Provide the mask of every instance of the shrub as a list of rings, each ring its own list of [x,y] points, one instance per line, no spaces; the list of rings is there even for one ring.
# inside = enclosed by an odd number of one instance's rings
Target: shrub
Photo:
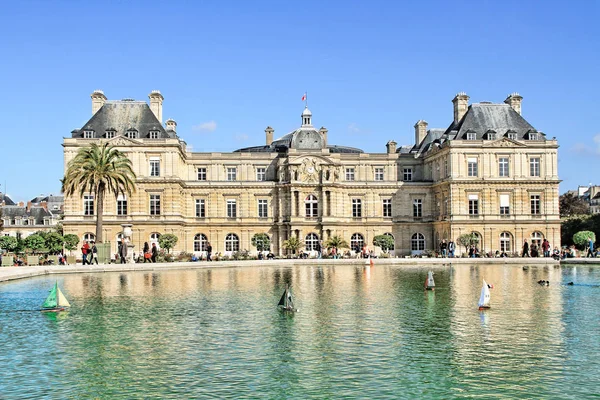
[[[588,245],[588,241],[590,237],[595,244],[596,240],[595,233],[591,231],[579,231],[573,235],[573,242],[579,247],[585,249]]]
[[[170,249],[171,249],[176,245],[178,241],[178,237],[176,235],[172,234],[164,234],[159,236],[158,240],[159,244],[160,247],[167,250],[167,253],[170,253]]]

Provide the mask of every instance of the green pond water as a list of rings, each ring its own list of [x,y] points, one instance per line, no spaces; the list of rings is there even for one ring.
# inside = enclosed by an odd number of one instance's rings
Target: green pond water
[[[90,274],[41,277],[0,284],[0,399],[140,399],[237,398],[286,399],[506,398],[579,399],[600,396],[600,268],[495,266],[433,266],[437,288],[433,293],[422,290],[428,269],[376,265],[370,268],[337,265],[280,267],[269,261],[266,266],[202,270]],[[69,312],[46,315],[37,310],[56,279],[72,306]],[[287,283],[291,286],[300,313],[291,314],[278,311],[276,305]],[[476,308],[483,279],[493,284],[491,309],[482,313]],[[540,278],[551,282],[546,288],[536,283]]]

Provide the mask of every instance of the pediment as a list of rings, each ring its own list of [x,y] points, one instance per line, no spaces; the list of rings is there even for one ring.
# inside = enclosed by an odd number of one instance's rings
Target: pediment
[[[113,146],[124,146],[141,145],[142,143],[141,141],[125,137],[126,136],[117,136],[115,137],[107,140],[108,143]]]
[[[505,137],[502,138],[495,141],[492,141],[486,145],[488,146],[487,147],[503,148],[518,147],[526,147],[524,144]]]
[[[296,157],[289,158],[287,163],[290,165],[301,165],[309,162],[315,165],[337,165],[328,157],[317,155],[300,155]]]

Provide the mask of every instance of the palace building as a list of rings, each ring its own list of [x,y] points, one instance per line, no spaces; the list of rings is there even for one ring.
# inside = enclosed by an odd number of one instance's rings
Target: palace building
[[[132,224],[132,240],[138,250],[146,242],[156,242],[161,234],[174,233],[179,239],[174,251],[203,253],[209,241],[215,253],[227,254],[244,249],[252,251],[251,238],[255,233],[267,233],[271,239],[271,252],[284,255],[283,242],[294,235],[303,241],[305,251],[312,251],[318,243],[338,234],[354,248],[365,244],[372,248],[373,236],[385,234],[394,238],[396,255],[407,255],[437,249],[442,239],[453,240],[466,233],[474,233],[480,237],[480,251],[519,251],[525,239],[536,244],[547,238],[552,246],[560,244],[560,223],[558,205],[557,141],[536,130],[521,114],[522,97],[514,92],[502,103],[484,102],[469,104],[469,96],[461,92],[453,98],[453,117],[446,129],[428,129],[428,123],[420,119],[414,126],[414,143],[402,147],[390,139],[381,153],[366,153],[360,149],[328,143],[328,129],[314,127],[311,110],[304,108],[299,128],[276,139],[274,128],[266,127],[264,144],[223,153],[190,151],[177,133],[174,119],[162,120],[163,97],[159,91],[151,91],[148,102],[129,99],[109,101],[101,90],[92,93],[92,118],[63,142],[65,168],[79,149],[92,143],[107,142],[123,151],[132,160],[137,179],[135,192],[129,197],[107,196],[105,200],[103,236],[115,246],[122,233],[122,224]],[[94,193],[66,197],[64,201],[64,232],[77,234],[82,239],[91,239],[95,230]]]

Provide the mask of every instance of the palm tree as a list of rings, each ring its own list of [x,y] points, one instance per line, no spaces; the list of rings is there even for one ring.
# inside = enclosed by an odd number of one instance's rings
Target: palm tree
[[[337,235],[335,235],[326,240],[325,244],[326,248],[330,249],[331,248],[336,248],[336,250],[342,248],[349,248],[348,243],[341,237]]]
[[[302,241],[295,236],[291,236],[291,237],[283,242],[283,248],[290,250],[294,255],[303,245]]]
[[[103,201],[106,193],[113,193],[117,198],[119,194],[131,195],[135,190],[134,182],[136,178],[131,162],[124,153],[105,143],[100,146],[93,144],[89,147],[81,148],[73,159],[68,163],[66,172],[62,181],[62,191],[67,197],[78,192],[81,197],[86,193],[94,193],[96,197],[96,242],[103,243],[102,231]]]

